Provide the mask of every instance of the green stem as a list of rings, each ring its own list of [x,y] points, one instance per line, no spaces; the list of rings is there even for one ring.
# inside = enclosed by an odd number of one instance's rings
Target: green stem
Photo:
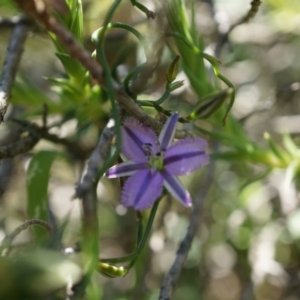
[[[99,35],[97,35],[97,42],[101,45],[103,45],[106,31],[111,19],[112,19],[114,13],[117,8],[121,2],[121,0],[115,0],[115,1],[110,8],[107,13],[104,21],[103,24],[102,30],[99,33]]]
[[[137,101],[141,106],[150,107],[154,107],[155,109],[166,100],[170,95],[170,91],[166,89],[163,95],[158,99],[154,101],[141,100],[137,100]]]
[[[112,164],[116,160],[119,155],[121,147],[121,124],[116,103],[116,102],[113,84],[110,73],[111,73],[106,58],[103,45],[105,40],[105,34],[107,26],[111,19],[116,9],[121,2],[121,0],[116,0],[112,5],[109,10],[104,21],[103,30],[99,34],[95,40],[92,41],[96,43],[96,52],[97,58],[102,66],[104,74],[107,92],[111,103],[112,109],[112,113],[115,123],[116,145],[116,149],[114,153],[107,161],[103,168],[98,172],[97,177],[95,183],[101,178],[108,166]],[[88,268],[83,285],[85,290],[87,286],[92,284],[91,279],[96,265],[98,268],[98,260],[99,250],[98,243],[94,242],[97,246],[97,250],[90,249],[92,250],[87,249],[85,253],[87,257],[91,262]],[[97,241],[99,236],[97,229],[90,237],[84,237],[84,244],[93,244],[93,242],[88,240],[91,239]],[[96,198],[96,195],[93,196]]]
[[[126,77],[123,82],[124,88],[128,95],[132,94],[131,93],[129,85],[132,78],[137,74],[141,72],[141,71],[145,66],[145,64],[142,64],[132,69]]]
[[[204,58],[211,63],[212,66],[215,74],[219,79],[225,83],[228,87],[232,89],[231,98],[230,97],[230,102],[226,110],[225,114],[223,118],[223,124],[225,125],[226,120],[229,113],[234,103],[235,99],[235,89],[232,83],[225,77],[221,74],[219,68],[218,63],[220,63],[218,60],[211,56],[205,53],[202,53],[203,57]]]
[[[105,32],[110,29],[118,28],[126,30],[130,32],[134,35],[136,36],[136,37],[140,42],[143,46],[145,53],[146,57],[148,57],[149,51],[146,41],[142,34],[134,28],[127,24],[119,22],[111,22],[95,31],[92,35],[92,40],[97,40],[99,36],[103,37],[103,31]]]
[[[130,261],[126,269],[130,269],[134,264],[138,257],[142,251],[149,237],[153,223],[157,210],[160,200],[159,198],[154,204],[151,210],[145,230],[139,244],[138,245],[136,249],[132,254],[125,256],[117,258],[101,259],[101,262],[108,263],[113,263],[111,264],[126,262]]]
[[[100,172],[97,177],[100,178],[104,173],[107,168],[115,162],[120,153],[121,149],[121,144],[122,140],[121,133],[121,124],[116,103],[115,93],[113,88],[113,84],[110,76],[110,72],[108,64],[102,47],[101,46],[97,47],[97,57],[99,60],[101,64],[104,71],[107,90],[108,95],[111,102],[112,109],[112,113],[115,123],[116,145],[115,143],[116,149],[113,155],[109,158],[104,167]]]
[[[145,13],[148,19],[150,18],[154,19],[155,17],[155,13],[151,11],[146,7],[142,4],[136,0],[130,0],[133,6],[135,6],[143,12]]]
[[[154,204],[151,210],[147,225],[144,232],[143,237],[139,245],[134,258],[132,259],[127,268],[129,269],[132,268],[138,258],[144,247],[149,237],[152,227],[153,223],[157,210],[160,200],[159,198]]]
[[[109,10],[104,21],[104,24],[100,31],[97,31],[98,34],[93,34],[92,39],[93,42],[96,43],[96,52],[97,58],[102,66],[105,76],[106,87],[109,98],[111,102],[112,110],[112,114],[115,122],[116,144],[116,149],[114,153],[108,160],[104,167],[100,171],[97,177],[97,181],[102,176],[107,168],[112,165],[119,155],[121,150],[121,124],[116,103],[116,100],[113,83],[110,74],[110,70],[104,51],[104,47],[103,47],[105,39],[105,34],[108,27],[110,21],[114,13],[118,6],[121,2],[121,0],[116,0],[112,5]]]
[[[0,255],[3,255],[3,249],[6,249],[6,255],[8,251],[9,251],[11,244],[17,235],[18,235],[23,231],[27,229],[28,227],[33,226],[39,226],[44,228],[49,234],[50,235],[52,235],[52,231],[50,226],[45,221],[37,219],[31,219],[24,222],[13,231],[12,233],[5,237],[0,246]]]
[[[144,228],[143,225],[143,217],[142,213],[138,211],[137,213],[138,223],[137,236],[136,247],[138,247],[142,239],[143,235]]]
[[[197,47],[194,45],[187,39],[181,34],[178,32],[170,32],[165,35],[170,36],[177,38],[178,39],[179,39],[196,54],[200,54],[201,52],[201,50]]]
[[[170,91],[166,89],[164,93],[158,100],[154,101],[154,106],[157,106],[163,103],[170,95]]]

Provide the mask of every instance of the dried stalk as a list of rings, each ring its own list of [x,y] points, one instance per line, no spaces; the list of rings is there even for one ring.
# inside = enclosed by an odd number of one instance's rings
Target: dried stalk
[[[25,153],[32,149],[37,143],[39,141],[39,137],[35,134],[33,133],[29,133],[29,135],[21,139],[17,142],[7,146],[1,146],[0,149],[0,160],[6,158],[11,158],[19,154]]]
[[[103,131],[98,142],[98,143],[91,156],[88,163],[86,172],[82,180],[79,184],[76,190],[76,195],[81,198],[90,193],[93,186],[97,177],[98,172],[104,165],[109,153],[112,141],[114,134],[114,121],[111,119]]]
[[[12,88],[21,57],[22,52],[24,43],[27,36],[28,28],[28,24],[22,22],[17,23],[12,32],[3,67],[2,72],[0,78],[0,125],[4,121],[4,117],[8,106]]]
[[[197,198],[195,202],[194,209],[191,215],[190,222],[186,234],[184,238],[181,242],[174,261],[168,273],[165,278],[162,286],[160,291],[159,300],[168,300],[172,299],[172,293],[176,282],[181,272],[186,259],[194,237],[197,231],[198,226],[201,220],[200,215],[203,209],[204,200],[209,190],[213,180],[214,166],[212,162],[208,168],[205,179],[201,185]]]
[[[229,35],[232,31],[233,29],[242,24],[245,23],[249,22],[252,18],[254,18],[257,13],[262,2],[261,0],[253,0],[250,4],[251,6],[247,14],[235,23],[232,25],[230,27],[227,32],[223,33],[225,34],[220,35],[219,40],[216,47],[215,53],[217,57],[219,57],[222,49],[225,44],[227,43]]]

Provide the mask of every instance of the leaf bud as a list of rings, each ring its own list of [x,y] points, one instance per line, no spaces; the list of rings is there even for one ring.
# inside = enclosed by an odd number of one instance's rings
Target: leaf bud
[[[169,84],[173,82],[176,78],[178,73],[179,65],[179,61],[180,57],[181,56],[177,55],[172,62],[169,67],[167,71],[166,77]]]

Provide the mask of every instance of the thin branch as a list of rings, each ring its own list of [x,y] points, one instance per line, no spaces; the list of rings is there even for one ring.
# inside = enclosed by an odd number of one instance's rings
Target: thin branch
[[[7,255],[8,252],[11,245],[11,244],[16,237],[17,236],[23,231],[27,229],[28,227],[33,226],[33,225],[42,227],[47,231],[50,236],[52,235],[52,230],[50,226],[45,221],[37,219],[31,219],[24,222],[19,226],[10,234],[4,238],[3,242],[1,244],[0,251],[0,255],[3,256]]]
[[[194,237],[197,231],[198,226],[200,222],[200,215],[203,210],[203,206],[204,200],[209,190],[213,180],[214,167],[214,163],[211,163],[209,166],[204,180],[197,195],[198,195],[196,200],[194,209],[191,215],[190,222],[186,234],[184,238],[181,242],[174,261],[173,264],[165,278],[162,286],[160,291],[159,300],[170,300],[172,295],[173,289],[175,285],[176,281],[180,274],[192,243]]]
[[[95,182],[99,170],[102,169],[108,157],[111,145],[114,134],[114,121],[115,120],[111,119],[103,131],[98,142],[98,143],[91,156],[88,163],[86,172],[82,180],[78,185],[76,191],[76,195],[81,198],[84,198],[85,195],[89,193]]]
[[[262,2],[261,0],[253,0],[250,5],[251,5],[250,9],[246,15],[244,16],[240,22],[240,24],[243,23],[250,21],[253,17],[254,18],[257,13]]]
[[[245,23],[249,22],[252,18],[254,18],[257,13],[262,2],[261,0],[253,0],[250,4],[251,6],[247,14],[235,23],[232,25],[230,27],[227,32],[223,33],[225,34],[220,35],[219,40],[216,47],[215,53],[217,57],[219,57],[222,49],[225,44],[227,43],[229,36],[233,29],[242,24]]]
[[[98,249],[98,229],[97,206],[96,196],[95,194],[97,181],[97,177],[99,170],[103,169],[109,155],[111,145],[114,135],[115,123],[113,119],[111,119],[103,130],[97,145],[92,154],[88,162],[86,172],[82,180],[78,185],[76,189],[76,197],[82,198],[83,212],[84,235],[84,240],[86,240],[89,247],[96,248]],[[87,240],[90,238],[95,240]],[[88,252],[92,251],[89,248]]]
[[[62,145],[71,153],[80,159],[86,159],[89,154],[91,153],[91,149],[87,149],[83,148],[80,144],[71,141],[65,138],[61,138],[54,134],[49,133],[47,128],[41,127],[37,125],[24,120],[21,120],[13,118],[12,120],[17,123],[21,125],[25,130],[29,132],[28,136],[25,137],[14,143],[7,146],[0,146],[0,159],[11,158],[19,154],[25,153],[32,149],[40,139],[44,139],[53,143]]]
[[[34,133],[30,133],[25,137],[21,139],[17,142],[7,146],[1,146],[0,149],[0,160],[4,158],[11,158],[19,154],[25,153],[32,149],[37,143],[39,141],[39,137],[35,134]]]
[[[30,16],[31,16],[43,24],[47,30],[55,34],[58,40],[69,54],[72,57],[78,61],[90,72],[91,76],[97,80],[98,84],[105,87],[104,75],[101,67],[82,46],[66,28],[56,21],[56,19],[49,14],[47,7],[39,8],[36,7],[35,1],[31,0],[24,1],[22,0],[14,0],[24,12]],[[121,86],[114,82],[114,88],[117,96],[117,100],[124,109],[141,122],[148,126],[152,127],[156,132],[160,132],[163,126],[162,123],[154,119],[144,112],[137,103],[126,94]],[[182,130],[177,130],[175,137],[178,138],[182,138],[191,134],[189,132]]]
[[[97,206],[96,187],[99,170],[102,170],[108,158],[111,147],[111,145],[114,135],[115,123],[113,119],[111,119],[106,126],[101,135],[97,145],[92,154],[88,163],[86,172],[82,180],[77,187],[75,197],[78,197],[82,199],[83,213],[83,236],[82,241],[83,251],[89,260],[86,274],[76,293],[75,299],[81,299],[95,269],[98,265],[98,257],[99,249],[98,240],[99,236],[98,227]]]
[[[11,159],[3,159],[0,163],[0,200],[7,189],[11,180],[12,180],[14,171],[15,165]],[[5,134],[0,135],[0,147],[3,146],[7,145],[12,144],[20,140],[21,136],[21,131],[19,126],[15,126],[11,128],[4,133]],[[13,106],[12,110],[8,117],[7,118],[8,121],[14,117],[18,116],[22,113],[23,109],[17,106]],[[0,202],[1,204],[1,199]]]
[[[49,141],[53,143],[58,144],[65,146],[68,151],[76,156],[80,159],[86,159],[89,154],[91,153],[91,149],[86,149],[84,148],[79,144],[75,142],[69,141],[71,140],[65,138],[61,138],[54,134],[50,133],[46,127],[44,127],[46,120],[44,114],[43,116],[43,127],[39,127],[38,125],[32,123],[25,120],[13,119],[14,122],[16,122],[26,128],[29,128],[29,131],[32,132],[41,139],[43,139]]]
[[[28,28],[28,24],[23,22],[19,22],[14,28],[12,32],[10,41],[4,63],[2,71],[0,78],[0,125],[4,121],[4,117],[7,109],[12,88],[21,57],[22,52],[24,43],[27,36]]]
[[[91,153],[91,149],[86,149],[82,147],[79,143],[73,142],[65,138],[61,138],[54,134],[49,133],[48,131],[43,128],[37,127],[36,126],[36,131],[40,138],[44,139],[57,144],[60,144],[66,147],[68,151],[76,156],[81,159],[86,159],[89,154]]]
[[[131,95],[137,96],[138,94],[142,93],[148,83],[149,79],[152,78],[160,63],[163,55],[164,45],[165,45],[161,37],[155,42],[155,43],[153,47],[154,52],[151,56],[147,57],[147,61],[137,77],[138,78],[133,79],[130,88]]]
[[[13,16],[9,18],[7,18],[0,16],[0,28],[10,28],[14,27],[19,24],[32,25],[32,22],[27,18],[22,15],[17,15],[19,16]]]

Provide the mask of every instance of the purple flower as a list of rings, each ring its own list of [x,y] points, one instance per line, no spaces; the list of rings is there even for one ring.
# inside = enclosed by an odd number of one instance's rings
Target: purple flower
[[[123,142],[122,151],[128,160],[109,169],[105,175],[109,178],[113,178],[125,176],[130,176],[125,183],[123,189],[121,199],[122,204],[127,207],[131,206],[138,210],[142,210],[151,206],[161,195],[164,187],[177,199],[185,206],[192,206],[191,198],[189,193],[177,178],[178,175],[185,175],[194,171],[206,165],[209,161],[209,155],[206,153],[207,147],[206,141],[200,138],[186,138],[179,140],[172,145],[178,118],[178,114],[176,112],[168,119],[161,132],[158,138],[152,129],[144,125],[132,117],[126,119],[122,131]]]

